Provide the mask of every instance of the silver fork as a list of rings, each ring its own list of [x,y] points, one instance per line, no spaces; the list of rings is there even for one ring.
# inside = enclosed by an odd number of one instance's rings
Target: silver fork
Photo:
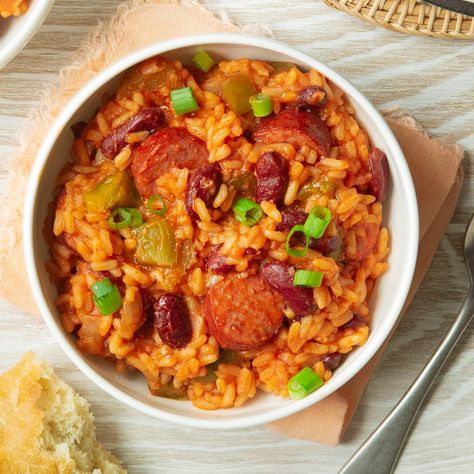
[[[470,285],[468,294],[461,307],[459,312],[450,328],[422,371],[398,403],[391,412],[341,469],[338,474],[388,474],[392,473],[410,429],[419,409],[434,381],[461,335],[472,319],[474,314],[474,216],[473,214],[466,230],[464,244],[464,258],[469,273]]]

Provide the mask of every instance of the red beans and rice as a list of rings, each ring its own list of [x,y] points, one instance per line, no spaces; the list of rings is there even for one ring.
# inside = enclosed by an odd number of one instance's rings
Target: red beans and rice
[[[388,170],[384,153],[372,147],[344,94],[317,71],[301,72],[297,67],[245,59],[220,62],[206,74],[157,56],[131,69],[114,95],[103,99],[103,104],[89,123],[75,124],[71,159],[57,179],[57,197],[51,209],[51,225],[47,221],[52,259],[45,264],[58,289],[57,302],[64,328],[77,336],[79,350],[114,361],[118,371],[139,370],[147,379],[152,394],[189,399],[201,409],[238,407],[254,396],[258,388],[287,398],[289,378],[308,366],[326,383],[347,352],[367,341],[370,322],[368,303],[376,278],[387,269],[388,233],[382,226],[382,202],[386,194]],[[287,251],[288,232],[296,225],[303,225],[315,205],[330,210],[331,219],[322,237],[308,239],[309,248],[303,257]],[[121,309],[106,315],[100,312],[91,285],[107,278],[121,294]],[[273,113],[257,119],[237,94],[240,90],[270,96]],[[170,96],[171,91],[189,86],[199,106],[198,111],[176,115]],[[233,208],[241,197],[258,207],[261,216],[254,226],[238,220]],[[314,288],[294,286],[293,279],[297,269],[323,273],[322,285]],[[289,245],[301,249],[302,238],[295,233]],[[109,220],[118,218],[116,209],[121,210],[125,224]],[[139,220],[128,219],[127,209],[133,209]]]

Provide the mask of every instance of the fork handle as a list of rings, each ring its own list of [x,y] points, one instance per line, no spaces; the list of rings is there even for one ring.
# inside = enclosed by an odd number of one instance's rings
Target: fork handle
[[[474,314],[474,291],[471,289],[452,325],[426,365],[410,387],[398,403],[378,427],[348,461],[339,472],[339,474],[388,474],[392,473],[410,428],[422,403],[435,379],[461,335],[470,322]]]

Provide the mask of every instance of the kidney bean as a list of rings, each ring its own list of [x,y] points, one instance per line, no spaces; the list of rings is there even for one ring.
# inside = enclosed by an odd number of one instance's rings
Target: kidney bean
[[[261,267],[260,272],[264,280],[281,294],[289,307],[294,311],[297,316],[302,316],[310,313],[315,310],[314,294],[312,288],[298,287],[293,286],[293,280],[295,271],[294,267],[286,262],[274,261],[270,261]]]
[[[144,110],[133,116],[121,125],[110,131],[110,132],[103,140],[100,148],[104,156],[109,159],[113,159],[127,144],[126,140],[127,134],[145,130],[152,131],[165,126],[165,119],[163,111],[160,108],[156,107]]]
[[[384,152],[377,148],[374,148],[369,156],[369,168],[372,174],[372,179],[369,184],[370,193],[375,196],[378,201],[383,202],[386,196],[390,178],[389,168],[387,158]]]
[[[283,156],[276,152],[271,151],[263,154],[259,157],[256,164],[255,171],[257,177],[256,198],[256,202],[268,201],[272,201],[277,204],[281,204],[284,198],[289,179],[288,162]]]
[[[314,85],[303,88],[299,91],[297,96],[296,105],[306,110],[314,111],[318,112],[325,104],[327,101],[327,97],[326,93],[322,87]]]
[[[362,326],[366,324],[365,320],[358,315],[354,315],[353,318],[342,326],[341,325],[341,329],[357,329]]]
[[[281,212],[282,216],[282,221],[276,225],[276,230],[283,232],[288,232],[296,225],[303,225],[307,219],[308,215],[306,212],[297,210],[285,210]]]
[[[82,134],[82,133],[87,126],[87,123],[84,121],[80,121],[71,125],[70,128],[75,138],[80,138]]]
[[[219,189],[222,179],[221,166],[217,163],[212,163],[196,170],[192,174],[187,185],[185,200],[185,207],[187,212],[191,219],[195,221],[199,220],[199,217],[193,209],[193,204],[195,199],[198,198],[202,199],[207,206],[211,205],[214,198]]]
[[[217,246],[213,246],[206,260],[205,265],[206,270],[213,273],[218,274],[225,274],[230,272],[234,269],[234,265],[226,263],[226,259],[223,255],[218,252],[221,247],[221,245]]]
[[[326,368],[332,370],[336,369],[340,364],[342,360],[342,354],[338,353],[331,353],[323,356],[321,360]]]
[[[172,348],[181,348],[185,346],[189,343],[192,337],[192,331],[189,310],[184,300],[181,296],[169,294],[163,294],[154,304],[154,325],[162,341]]]

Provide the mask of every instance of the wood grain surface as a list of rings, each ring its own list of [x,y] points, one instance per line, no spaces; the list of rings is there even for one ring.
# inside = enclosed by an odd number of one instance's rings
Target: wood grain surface
[[[124,461],[130,473],[222,472],[227,473],[335,473],[395,404],[425,363],[453,319],[467,290],[468,282],[462,259],[462,236],[474,204],[474,174],[470,160],[464,160],[466,177],[457,210],[426,277],[371,381],[351,426],[340,446],[333,448],[285,438],[261,427],[238,432],[217,432],[180,427],[149,418],[121,404],[104,393],[76,369],[55,342],[41,319],[28,316],[0,301],[0,371],[16,362],[25,351],[32,350],[47,358],[60,375],[90,401],[96,417],[99,438]],[[474,154],[474,44],[405,36],[376,28],[335,10],[316,0],[241,0],[237,1],[209,0],[206,4],[215,12],[225,11],[230,19],[240,24],[252,24],[258,19],[270,28],[277,39],[299,47],[331,66],[350,80],[381,109],[398,105],[410,109],[431,132],[450,142],[456,141]],[[0,74],[0,184],[2,188],[8,168],[8,160],[17,145],[16,134],[32,104],[37,102],[44,87],[57,85],[59,68],[71,62],[72,54],[99,21],[107,21],[120,2],[116,0],[57,0],[47,20],[32,41]],[[474,330],[471,326],[460,341],[430,395],[399,462],[396,473],[474,473]],[[2,205],[8,205],[8,198],[3,196]],[[370,474],[378,472],[375,465]]]

